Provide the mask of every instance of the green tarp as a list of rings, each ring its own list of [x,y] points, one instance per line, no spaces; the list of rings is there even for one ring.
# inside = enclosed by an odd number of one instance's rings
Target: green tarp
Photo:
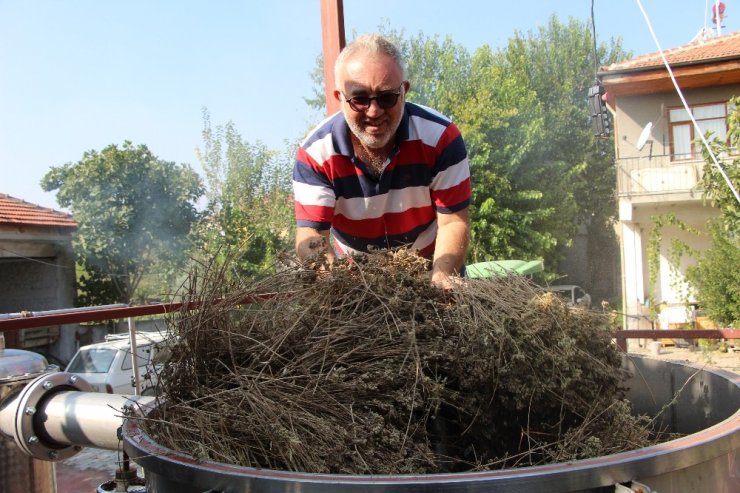
[[[528,261],[520,260],[499,260],[497,261],[491,261],[472,264],[466,266],[466,277],[473,278],[486,278],[516,274],[525,275],[540,272],[544,270],[544,266],[541,260]]]

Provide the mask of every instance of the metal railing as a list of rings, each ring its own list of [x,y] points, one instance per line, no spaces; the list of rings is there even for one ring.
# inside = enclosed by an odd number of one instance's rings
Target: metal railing
[[[135,331],[132,318],[144,316],[162,314],[185,310],[198,309],[201,303],[197,302],[184,303],[176,302],[136,306],[116,305],[54,310],[43,312],[22,312],[11,314],[0,314],[0,332],[53,325],[71,324],[95,321],[102,321],[125,318],[130,320],[130,330]],[[626,350],[626,339],[648,339],[667,338],[690,339],[740,339],[740,329],[701,329],[687,330],[683,329],[669,330],[654,329],[646,330],[615,330],[613,335],[619,348]],[[279,295],[273,293],[249,296],[241,302],[245,304],[259,302]]]
[[[668,155],[659,155],[650,157],[628,158],[617,159],[617,184],[619,196],[629,196],[674,193],[685,193],[698,191],[705,163],[701,160],[686,160],[672,161]],[[701,198],[699,193],[696,198]]]
[[[623,351],[627,351],[626,342],[627,339],[719,339],[740,339],[740,329],[651,329],[643,330],[639,329],[637,330],[617,330],[614,334],[617,346]]]

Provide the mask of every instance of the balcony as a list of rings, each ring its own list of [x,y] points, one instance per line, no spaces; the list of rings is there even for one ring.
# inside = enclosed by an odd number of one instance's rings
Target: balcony
[[[634,203],[643,203],[673,201],[688,201],[701,200],[702,195],[699,183],[703,174],[704,160],[691,160],[671,161],[668,155],[617,159],[617,177],[618,197],[623,198],[628,198]]]

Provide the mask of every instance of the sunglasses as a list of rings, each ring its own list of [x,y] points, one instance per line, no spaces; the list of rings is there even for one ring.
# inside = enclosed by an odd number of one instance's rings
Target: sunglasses
[[[373,96],[355,96],[345,100],[354,112],[364,112],[369,109],[373,100],[375,100],[381,109],[389,109],[395,106],[401,94],[401,90],[400,86],[398,92],[386,92]]]

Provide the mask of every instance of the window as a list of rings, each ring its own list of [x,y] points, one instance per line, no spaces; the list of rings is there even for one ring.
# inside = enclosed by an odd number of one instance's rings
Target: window
[[[145,366],[149,363],[151,350],[150,344],[145,346],[137,346],[137,358],[138,366],[141,367]],[[132,363],[131,352],[127,351],[124,359],[122,363],[122,370],[130,370],[132,367]]]
[[[86,349],[80,349],[68,366],[66,371],[70,373],[107,373],[117,353],[116,349],[98,348],[90,348]]]
[[[671,145],[671,157],[672,161],[698,159],[699,155],[694,141],[700,136],[695,134],[695,130],[688,114],[684,107],[668,109]],[[689,108],[702,133],[711,132],[713,136],[722,140],[727,140],[727,128],[726,119],[728,112],[728,103],[713,103],[709,104],[692,106]]]

